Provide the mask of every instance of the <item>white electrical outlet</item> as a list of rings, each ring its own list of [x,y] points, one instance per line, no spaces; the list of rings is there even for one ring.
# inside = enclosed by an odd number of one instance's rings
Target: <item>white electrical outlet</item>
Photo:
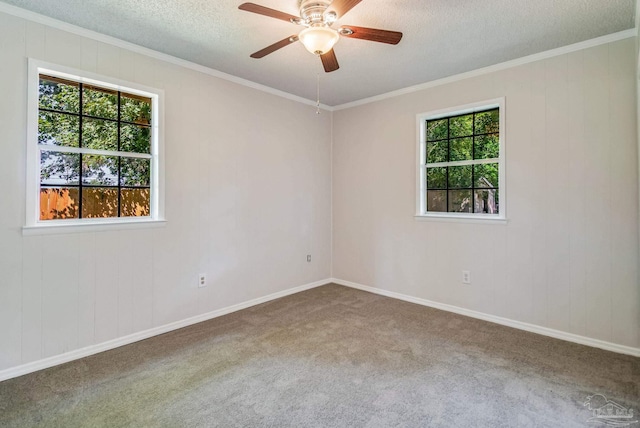
[[[311,254],[308,254],[307,257],[307,262],[311,262]]]
[[[462,283],[465,284],[471,284],[471,280],[470,271],[464,270],[462,272]]]
[[[198,287],[205,287],[206,285],[206,275],[204,274],[200,274],[199,277]]]

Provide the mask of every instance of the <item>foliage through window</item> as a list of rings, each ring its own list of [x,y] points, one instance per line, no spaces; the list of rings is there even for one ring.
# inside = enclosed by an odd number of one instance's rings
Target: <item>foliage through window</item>
[[[488,215],[496,216],[500,214],[501,151],[500,136],[500,106],[492,106],[449,115],[422,118],[421,175],[421,214],[436,213],[458,213]]]
[[[150,97],[124,92],[104,86],[79,82],[45,74],[39,74],[38,97],[38,141],[40,181],[39,186],[39,220],[133,217],[147,217],[151,216],[152,181],[152,111],[153,103]]]

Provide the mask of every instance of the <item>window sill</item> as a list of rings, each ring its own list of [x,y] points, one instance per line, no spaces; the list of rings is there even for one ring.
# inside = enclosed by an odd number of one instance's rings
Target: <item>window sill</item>
[[[416,221],[452,222],[459,223],[482,224],[505,225],[509,222],[506,218],[501,218],[493,216],[469,215],[454,215],[450,214],[446,215],[440,214],[421,214],[413,216]]]
[[[23,226],[22,231],[23,236],[56,234],[90,232],[113,231],[121,230],[140,229],[164,227],[166,224],[166,220],[153,220],[149,219],[139,220],[121,220],[117,221],[103,220],[88,221],[84,222],[70,221],[55,221],[51,224],[45,223],[39,223],[35,225]]]

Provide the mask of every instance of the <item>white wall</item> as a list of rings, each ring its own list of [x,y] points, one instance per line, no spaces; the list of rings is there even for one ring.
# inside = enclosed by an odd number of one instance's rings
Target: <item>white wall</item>
[[[335,278],[627,346],[640,346],[640,291],[638,281],[638,161],[636,135],[635,37],[356,107],[334,112],[333,135],[333,274]],[[416,114],[506,96],[507,225],[415,220],[416,152]],[[461,285],[461,270],[471,270],[472,286]]]
[[[0,220],[0,371],[330,277],[333,239],[333,277],[628,346],[640,346],[640,292],[638,284],[638,149],[636,143],[636,41],[629,39],[345,110],[329,113],[316,116],[314,108],[107,44],[0,13],[0,182],[4,182]],[[27,56],[163,89],[166,94],[166,228],[23,237],[25,201],[25,161]],[[507,225],[415,221],[415,114],[502,96],[507,99]],[[461,286],[461,269],[471,269],[473,285]],[[196,280],[198,272],[207,272],[209,286],[198,290]],[[307,253],[313,254],[313,264],[304,261]]]
[[[80,36],[0,13],[0,181],[3,185],[0,208],[0,370],[85,347],[287,289],[330,277],[330,187],[331,113],[315,115],[315,108]],[[25,207],[25,161],[27,56],[158,88],[165,90],[166,214],[168,222],[165,228],[38,236],[22,236]],[[202,271],[208,274],[208,287],[197,289],[197,275]],[[313,254],[313,263],[306,263],[307,253]]]

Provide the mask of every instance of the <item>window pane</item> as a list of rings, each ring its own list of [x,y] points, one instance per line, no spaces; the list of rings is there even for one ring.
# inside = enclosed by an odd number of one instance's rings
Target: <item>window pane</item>
[[[463,166],[455,166],[449,167],[449,188],[472,188],[472,165],[465,165]]]
[[[498,191],[495,189],[485,189],[483,190],[475,190],[474,199],[475,207],[474,209],[476,213],[498,214]]]
[[[86,185],[108,185],[117,186],[118,182],[118,157],[114,156],[88,155],[83,155],[82,168],[82,182]]]
[[[105,121],[106,120],[83,118],[83,124],[82,147],[99,150],[108,150],[117,151],[117,122]]]
[[[447,169],[446,167],[437,167],[433,168],[427,168],[427,189],[446,189],[447,185],[447,179],[446,175]]]
[[[450,139],[450,155],[449,160],[451,161],[472,160],[472,149],[473,139],[470,137],[466,138]]]
[[[458,137],[469,136],[473,135],[473,113],[468,115],[454,117],[450,119],[450,138]]]
[[[41,74],[39,82],[39,108],[56,110],[77,113],[79,112],[79,87],[78,83]]]
[[[472,212],[471,190],[449,190],[449,212]]]
[[[475,159],[490,159],[499,157],[499,134],[492,134],[488,135],[475,137],[475,144],[474,153]]]
[[[121,210],[120,215],[124,217],[135,216],[150,216],[150,189],[121,189]]]
[[[148,127],[144,127],[126,124],[121,124],[121,151],[150,154],[151,152],[151,129]]]
[[[86,187],[82,189],[82,218],[93,218],[116,217],[118,216],[118,189],[116,188]]]
[[[475,134],[495,133],[499,132],[499,110],[497,109],[492,110],[476,114],[475,121]]]
[[[113,119],[117,119],[118,113],[118,98],[117,91],[86,85],[83,88],[83,114],[86,115]]]
[[[426,163],[432,163],[445,162],[448,160],[447,157],[448,145],[447,141],[441,141],[439,142],[431,143],[427,143],[427,154]]]
[[[151,159],[131,158],[121,157],[121,176],[120,180],[122,186],[150,186],[150,171]]]
[[[147,125],[151,123],[151,98],[122,93],[121,96],[121,121],[132,122]]]
[[[58,188],[40,188],[40,220],[65,219],[78,218],[79,189],[76,187],[62,187]]]
[[[427,141],[431,141],[444,139],[448,138],[448,119],[441,119],[439,120],[435,120],[427,121],[427,132],[426,130],[427,137]]]
[[[499,185],[499,163],[493,163],[491,164],[486,164],[474,165],[474,174],[475,182],[474,187],[481,188],[497,188]]]
[[[447,207],[446,196],[447,192],[446,190],[427,190],[427,211],[434,212],[447,212]]]
[[[41,184],[50,185],[75,185],[79,184],[79,173],[80,155],[42,150],[40,153],[40,168]]]
[[[62,146],[69,147],[78,147],[79,143],[79,117],[77,116],[59,113],[40,111],[38,121],[38,143],[41,144]]]

